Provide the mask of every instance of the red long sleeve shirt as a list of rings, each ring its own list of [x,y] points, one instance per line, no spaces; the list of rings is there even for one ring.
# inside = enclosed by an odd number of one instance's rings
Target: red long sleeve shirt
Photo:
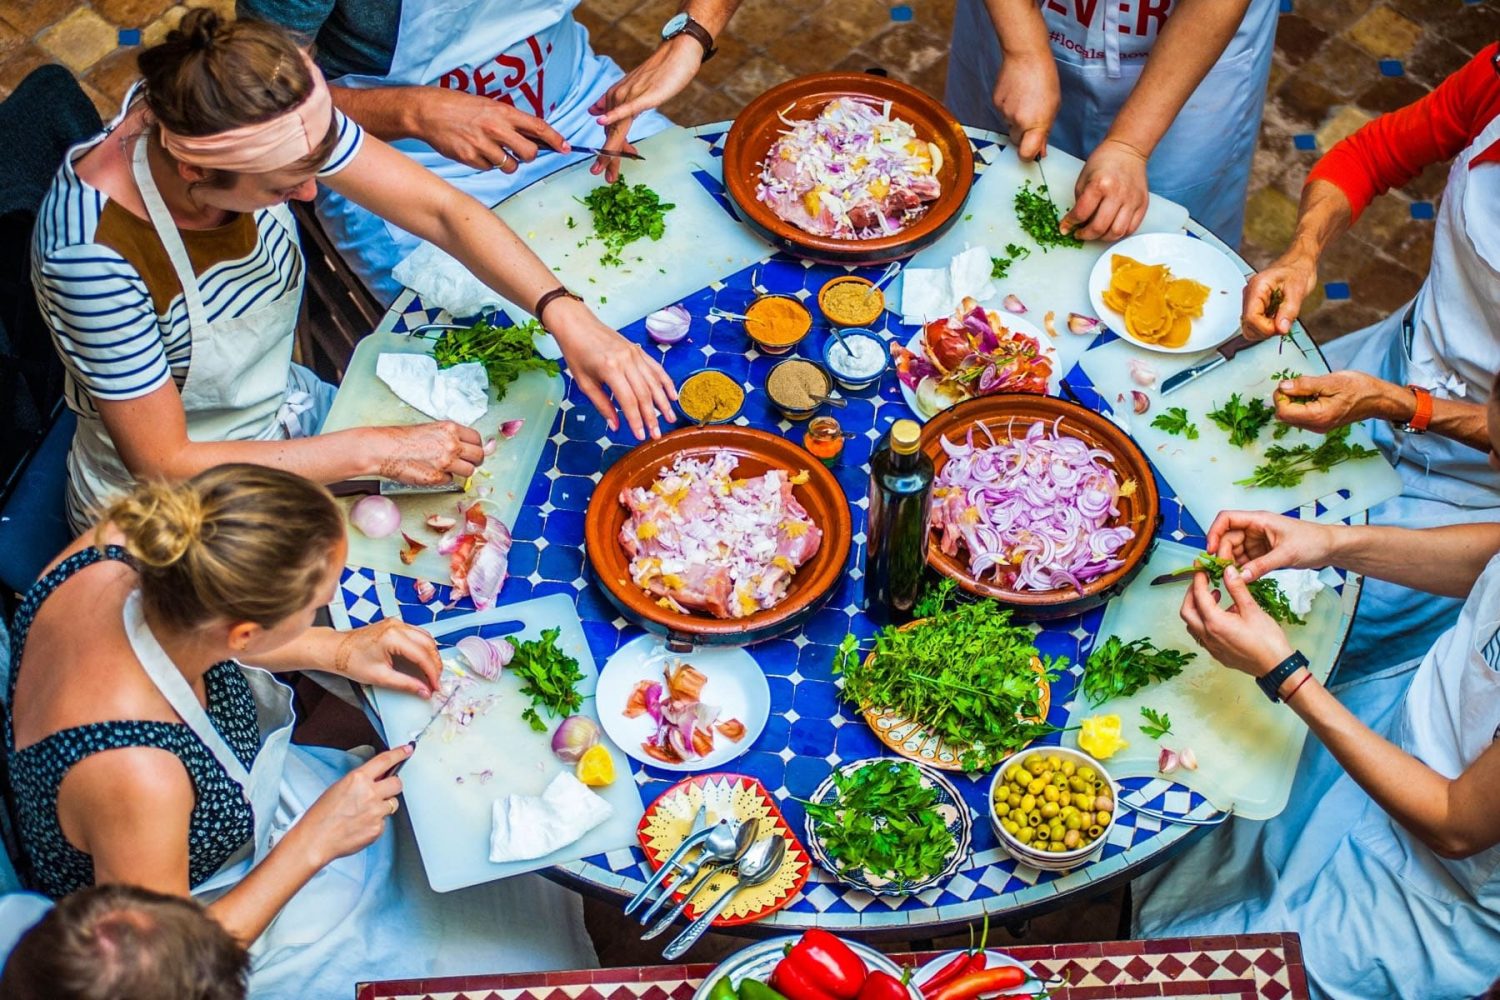
[[[1378,117],[1335,145],[1313,168],[1306,183],[1321,179],[1334,184],[1344,192],[1352,207],[1351,224],[1377,195],[1411,181],[1428,165],[1450,159],[1472,143],[1493,119],[1500,115],[1500,65],[1495,64],[1500,43],[1492,43],[1430,93],[1406,107]],[[1500,163],[1500,140],[1475,155],[1469,168],[1485,163]]]

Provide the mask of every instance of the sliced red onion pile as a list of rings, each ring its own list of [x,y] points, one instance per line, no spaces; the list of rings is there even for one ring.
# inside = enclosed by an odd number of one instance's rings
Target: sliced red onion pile
[[[931,523],[944,553],[957,556],[960,544],[967,548],[971,575],[1018,590],[1047,590],[1069,587],[1081,592],[1085,585],[1124,564],[1117,554],[1136,533],[1127,525],[1108,526],[1121,515],[1117,502],[1123,488],[1111,454],[1036,421],[1023,437],[998,442],[984,425],[979,425],[990,444],[975,444],[975,429],[971,427],[964,445],[941,439],[949,459],[935,479]]]

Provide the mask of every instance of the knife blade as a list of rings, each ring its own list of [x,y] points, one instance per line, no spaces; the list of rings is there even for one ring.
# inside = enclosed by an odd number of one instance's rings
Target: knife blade
[[[571,152],[608,156],[615,156],[644,162],[645,157],[639,153],[622,150],[607,150],[597,147],[571,145]]]
[[[398,483],[388,480],[371,478],[343,480],[329,485],[328,489],[336,497],[344,497],[370,495],[376,494],[389,497],[426,494],[458,493],[463,491],[463,483],[451,477],[446,483],[435,485],[414,485]]]
[[[1234,358],[1236,354],[1254,344],[1242,332],[1227,340],[1216,348],[1216,356],[1208,360],[1192,366],[1169,377],[1162,383],[1160,392],[1164,396],[1208,373]]]
[[[405,759],[399,762],[387,773],[386,777],[397,775],[413,757],[418,744],[428,733],[462,689],[463,684],[456,684],[453,690],[421,729],[406,743],[412,747],[412,753]]]

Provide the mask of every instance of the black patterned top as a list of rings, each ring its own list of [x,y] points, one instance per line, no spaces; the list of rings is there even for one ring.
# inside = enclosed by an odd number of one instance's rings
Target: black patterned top
[[[241,789],[187,724],[140,720],[99,722],[61,730],[21,750],[15,750],[12,710],[23,650],[30,627],[43,601],[72,574],[104,558],[130,562],[124,548],[109,545],[102,553],[92,546],[71,556],[31,586],[17,613],[12,632],[12,670],[4,713],[4,734],[10,786],[6,791],[22,855],[18,867],[34,889],[56,898],[95,883],[92,858],[68,842],[58,821],[57,800],[60,783],[73,765],[99,751],[129,747],[151,747],[166,750],[181,759],[195,788],[195,801],[189,824],[189,884],[195,886],[216,872],[253,834],[253,812]],[[256,708],[248,683],[235,662],[223,660],[205,674],[208,716],[248,772],[261,748]]]

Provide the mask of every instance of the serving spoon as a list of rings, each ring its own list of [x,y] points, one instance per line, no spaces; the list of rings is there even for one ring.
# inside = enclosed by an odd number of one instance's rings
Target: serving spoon
[[[754,842],[760,821],[740,823],[734,831],[732,839],[725,836],[711,837],[696,864],[684,869],[676,884],[684,887],[682,898],[674,908],[654,926],[642,936],[642,940],[650,940],[667,930],[684,911],[695,894],[720,871],[737,863],[748,851]],[[670,890],[660,897],[640,918],[640,923],[645,924],[670,894]],[[698,883],[693,881],[702,868],[704,876]]]
[[[627,915],[632,913],[644,903],[654,889],[664,880],[674,867],[679,865],[690,851],[695,849],[710,836],[712,831],[707,822],[707,803],[699,805],[690,825],[687,836],[662,866],[650,877],[642,888],[625,906],[623,912]]]
[[[712,922],[728,904],[731,898],[741,890],[759,885],[770,880],[780,868],[786,852],[786,841],[778,834],[773,834],[756,842],[736,865],[737,880],[701,915],[680,935],[667,946],[662,955],[669,961],[675,961],[703,936]]]

